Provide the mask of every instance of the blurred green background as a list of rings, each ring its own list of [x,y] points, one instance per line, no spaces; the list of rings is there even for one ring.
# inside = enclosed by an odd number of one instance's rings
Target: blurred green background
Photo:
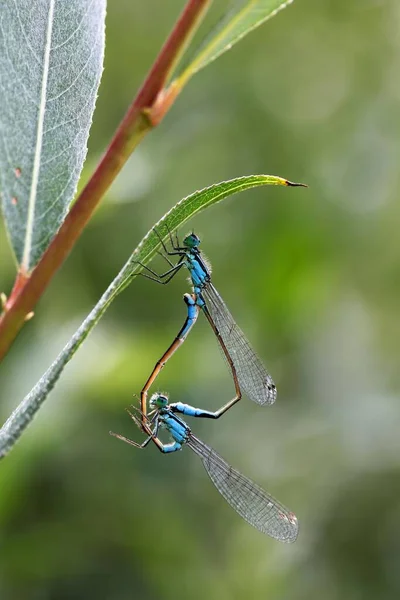
[[[192,422],[193,430],[229,461],[297,512],[301,532],[295,546],[282,545],[253,530],[228,507],[209,481],[200,462],[188,450],[166,458],[153,447],[141,453],[108,436],[109,429],[134,437],[137,433],[123,410],[140,390],[154,364],[180,328],[185,312],[181,297],[189,288],[182,274],[164,289],[140,277],[120,296],[74,358],[40,414],[0,469],[0,596],[1,600],[140,599],[368,600],[400,598],[400,491],[399,322],[400,268],[399,254],[400,62],[400,5],[398,0],[299,0],[193,79],[161,126],[144,141],[112,188],[79,243],[38,306],[35,319],[25,327],[0,369],[1,420],[5,419],[42,374],[99,297],[146,231],[179,199],[201,187],[244,174],[269,173],[309,183],[309,190],[268,188],[247,192],[211,209],[189,223],[202,238],[204,251],[212,261],[214,282],[278,384],[278,402],[271,408],[260,408],[245,399],[218,422]],[[179,0],[138,2],[111,0],[108,7],[105,66],[83,179],[87,179],[184,3]],[[201,316],[189,339],[166,368],[154,390],[168,390],[171,399],[215,409],[233,395],[232,385],[209,326]],[[2,290],[9,292],[15,272],[3,228],[0,237],[0,279]]]

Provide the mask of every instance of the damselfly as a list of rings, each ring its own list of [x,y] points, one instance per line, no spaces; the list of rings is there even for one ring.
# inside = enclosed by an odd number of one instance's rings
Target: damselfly
[[[146,415],[147,409],[147,397],[148,391],[160,372],[163,368],[168,360],[174,353],[184,342],[188,334],[196,322],[200,308],[195,294],[184,294],[184,300],[187,307],[187,315],[183,325],[176,337],[172,343],[163,355],[157,362],[152,372],[140,393],[141,410],[143,415]],[[226,404],[213,414],[214,418],[218,418],[228,409],[241,399],[241,392],[235,368],[232,360],[228,352],[226,347],[218,333],[216,332],[218,338],[223,352],[231,371],[235,387],[236,396],[230,402]]]
[[[114,436],[138,448],[144,448],[152,440],[162,453],[171,453],[182,449],[184,445],[189,446],[193,452],[199,456],[211,480],[219,492],[238,514],[250,524],[259,530],[282,542],[295,542],[298,532],[298,524],[296,516],[256,484],[233,468],[227,463],[210,447],[196,437],[183,419],[179,417],[177,413],[194,417],[213,418],[213,413],[181,403],[169,404],[167,395],[156,393],[150,398],[150,407],[153,411],[147,416],[141,415],[142,421],[133,414],[129,413],[137,426],[143,428],[143,417],[146,422],[145,429],[148,437],[141,445],[121,435],[110,432]],[[165,428],[174,440],[170,443],[163,443],[158,436],[160,426]]]
[[[164,258],[169,262],[171,268],[159,275],[154,270],[144,265],[140,265],[149,273],[140,273],[144,276],[161,284],[167,284],[184,265],[189,270],[197,305],[202,309],[206,317],[218,339],[226,358],[233,363],[240,387],[250,399],[261,405],[274,403],[276,396],[276,387],[271,377],[234,320],[226,305],[211,281],[211,267],[203,257],[199,248],[200,240],[196,234],[192,233],[185,237],[183,241],[183,246],[180,246],[177,236],[175,244],[170,231],[169,235],[173,251],[169,251],[160,233],[154,230],[158,236],[165,252]],[[179,256],[178,262],[174,265],[168,256]],[[146,412],[146,407],[142,404],[142,411]],[[191,325],[185,335],[190,331]],[[170,348],[164,355],[168,354]]]

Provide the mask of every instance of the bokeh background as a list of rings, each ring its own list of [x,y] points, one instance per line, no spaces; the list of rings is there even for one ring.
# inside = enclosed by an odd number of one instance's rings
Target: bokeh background
[[[134,437],[137,433],[123,410],[140,390],[154,364],[180,328],[185,311],[181,296],[189,288],[182,274],[164,289],[140,277],[120,296],[74,358],[42,411],[0,469],[0,596],[1,600],[166,599],[341,600],[396,599],[400,597],[400,501],[399,312],[400,6],[397,0],[299,0],[193,79],[162,125],[144,141],[112,188],[79,243],[38,306],[36,317],[22,332],[0,370],[1,420],[24,397],[81,322],[147,230],[179,199],[201,187],[244,174],[269,173],[308,183],[309,189],[265,188],[244,193],[203,213],[192,222],[213,265],[214,282],[278,384],[278,402],[271,408],[260,408],[245,399],[219,422],[192,422],[193,430],[232,463],[295,511],[301,524],[297,543],[288,547],[263,536],[242,521],[216,492],[196,457],[187,450],[166,458],[153,447],[141,453],[108,436],[109,429]],[[88,177],[184,2],[111,0],[108,9],[105,66],[83,179]],[[233,395],[232,385],[210,329],[202,316],[186,343],[171,361],[154,389],[168,390],[171,399],[215,409]],[[3,228],[0,234],[0,282],[4,292],[12,286],[14,266]]]

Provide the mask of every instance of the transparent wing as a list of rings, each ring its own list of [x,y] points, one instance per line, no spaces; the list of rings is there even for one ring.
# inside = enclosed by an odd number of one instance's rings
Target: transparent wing
[[[249,343],[241,330],[235,322],[225,303],[215,288],[209,281],[202,290],[207,306],[215,325],[218,330],[234,364],[238,378],[239,384],[241,388],[251,400],[261,405],[274,403],[276,399],[276,387],[271,377]]]
[[[220,493],[242,518],[260,531],[282,542],[295,542],[298,532],[298,524],[296,516],[256,484],[230,466],[212,449],[203,442],[191,434],[187,442],[188,446],[200,457],[209,476]]]

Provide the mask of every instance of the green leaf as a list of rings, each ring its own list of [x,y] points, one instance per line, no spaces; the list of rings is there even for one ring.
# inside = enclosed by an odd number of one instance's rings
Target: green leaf
[[[185,69],[183,73],[177,77],[177,81],[184,83],[192,76],[229,49],[246,35],[285,8],[294,1],[292,0],[241,0],[236,2],[232,10],[227,13],[210,33],[197,51],[195,57]]]
[[[153,228],[146,234],[122,269],[104,293],[96,305],[46,372],[9,418],[0,431],[0,458],[6,455],[18,439],[46,398],[56,383],[66,365],[105,312],[111,303],[142,269],[138,262],[145,264],[149,262],[161,245],[160,240]],[[155,226],[159,234],[163,239],[167,239],[170,231],[178,229],[192,217],[206,208],[234,194],[248,189],[265,185],[299,186],[304,184],[296,184],[275,176],[263,175],[255,175],[235,179],[213,185],[200,191],[196,192],[177,203]]]
[[[14,253],[23,271],[28,272],[35,266],[61,224],[74,195],[87,149],[87,140],[102,69],[104,42],[105,0],[43,0],[36,2],[29,0],[2,0],[0,12],[0,186],[2,198],[2,209]]]

